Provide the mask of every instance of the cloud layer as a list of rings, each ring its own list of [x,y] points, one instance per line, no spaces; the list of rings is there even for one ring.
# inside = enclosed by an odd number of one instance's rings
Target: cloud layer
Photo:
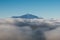
[[[17,18],[7,18],[5,19],[0,19],[0,40],[60,40],[60,20],[54,20],[50,19],[52,20],[44,19],[23,19],[19,18],[21,19]]]

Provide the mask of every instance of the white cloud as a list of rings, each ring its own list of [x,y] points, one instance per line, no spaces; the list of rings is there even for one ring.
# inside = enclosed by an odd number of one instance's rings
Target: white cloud
[[[43,40],[47,39],[45,40],[59,40],[60,38],[60,20],[53,20],[39,19],[29,19],[31,20],[27,19],[21,19],[17,18],[19,19],[12,18],[9,18],[5,19],[0,19],[0,40],[41,40],[39,39]]]

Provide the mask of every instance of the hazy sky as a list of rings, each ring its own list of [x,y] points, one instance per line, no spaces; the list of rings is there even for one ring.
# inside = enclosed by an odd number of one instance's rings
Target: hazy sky
[[[4,18],[14,16],[18,16],[28,13],[39,16],[39,17],[50,18],[60,18],[60,1],[58,0],[0,0],[0,18]]]

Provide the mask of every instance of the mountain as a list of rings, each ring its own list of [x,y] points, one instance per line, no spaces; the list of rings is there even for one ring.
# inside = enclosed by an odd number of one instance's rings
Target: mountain
[[[38,19],[40,17],[30,14],[24,14],[26,15],[18,16],[12,16],[12,18],[20,18],[31,19],[37,18]],[[42,19],[42,18],[41,17],[41,19]]]

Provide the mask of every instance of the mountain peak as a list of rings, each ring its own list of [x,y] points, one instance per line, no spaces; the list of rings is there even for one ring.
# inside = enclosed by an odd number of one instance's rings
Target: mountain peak
[[[20,18],[31,19],[37,18],[38,19],[40,17],[30,14],[24,14],[26,15],[18,16],[14,16],[11,18]],[[42,19],[42,18],[41,17],[41,19]]]

